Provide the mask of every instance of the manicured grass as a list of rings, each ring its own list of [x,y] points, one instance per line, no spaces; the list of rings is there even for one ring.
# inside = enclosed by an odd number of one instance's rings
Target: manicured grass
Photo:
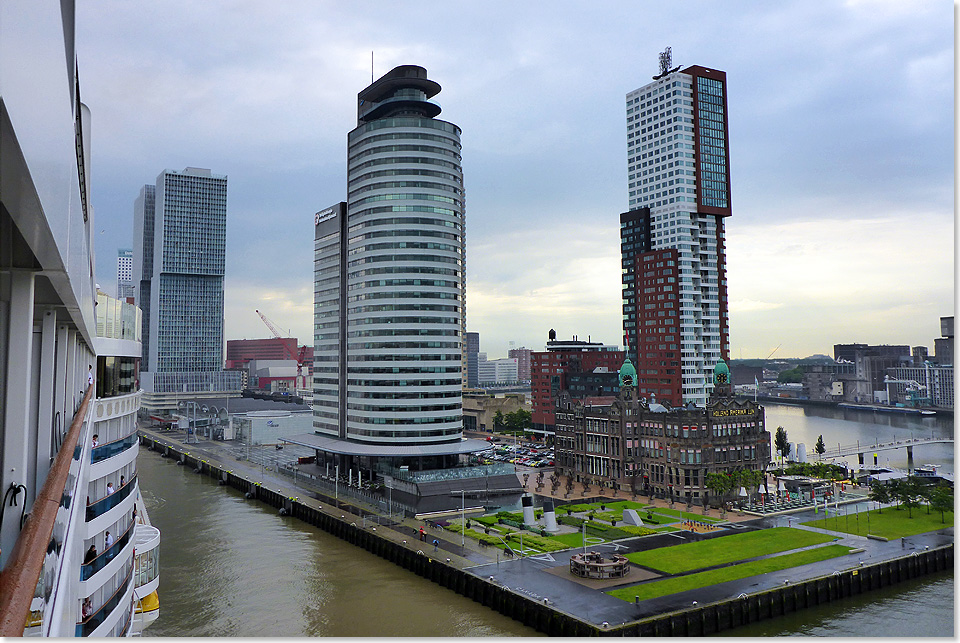
[[[607,508],[616,510],[621,512],[625,509],[643,510],[647,505],[646,504],[632,501],[612,501],[614,502],[604,503]]]
[[[566,534],[558,534],[551,537],[552,539],[564,544],[569,548],[576,547],[583,547],[583,537],[581,533],[568,533]],[[587,544],[588,548],[592,544],[588,540]],[[591,535],[587,538],[596,538]]]
[[[683,520],[690,520],[710,523],[711,522],[720,522],[721,519],[699,514],[691,513],[673,509],[665,508],[657,508],[652,511],[665,515],[675,516]]]
[[[632,553],[626,555],[630,561],[665,573],[674,574],[804,547],[834,540],[833,536],[791,528],[780,527],[751,532],[733,534],[701,541]]]
[[[941,522],[940,512],[926,512],[926,506],[912,509],[912,518],[909,518],[907,509],[890,507],[881,511],[875,510],[855,514],[851,512],[844,516],[842,507],[840,516],[831,515],[827,518],[801,523],[808,526],[846,533],[863,535],[870,534],[894,539],[942,529],[954,525],[954,512],[945,512],[944,517],[945,521]]]
[[[849,548],[841,545],[829,545],[827,546],[803,551],[692,574],[659,580],[607,592],[611,596],[630,602],[637,596],[643,600],[676,593],[790,568],[849,554]]]

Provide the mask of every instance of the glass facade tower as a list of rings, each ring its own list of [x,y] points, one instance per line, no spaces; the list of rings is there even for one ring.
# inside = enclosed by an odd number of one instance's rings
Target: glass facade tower
[[[143,259],[134,267],[139,273],[139,300],[144,310],[145,363],[152,374],[144,379],[146,391],[153,384],[152,392],[211,390],[222,390],[223,350],[223,286],[226,238],[227,177],[206,169],[188,168],[180,172],[166,170],[159,175],[155,186],[145,186],[135,204],[136,232],[143,237],[136,239],[135,247],[143,252]],[[197,377],[197,373],[218,374]]]
[[[358,94],[358,126],[348,134],[348,201],[316,213],[315,274],[314,430],[317,434],[375,446],[459,445],[462,435],[462,366],[461,340],[464,291],[464,211],[460,129],[454,124],[436,119],[441,107],[430,99],[441,90],[422,67],[407,65],[395,68]],[[458,450],[429,450],[434,455],[453,454]]]

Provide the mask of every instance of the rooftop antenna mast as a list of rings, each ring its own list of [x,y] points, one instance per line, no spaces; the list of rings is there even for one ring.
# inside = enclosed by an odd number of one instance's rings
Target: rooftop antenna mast
[[[659,59],[660,75],[662,76],[668,73],[672,66],[672,47],[667,46],[664,51],[659,54]]]
[[[371,85],[374,81],[374,52],[372,49],[371,54]]]

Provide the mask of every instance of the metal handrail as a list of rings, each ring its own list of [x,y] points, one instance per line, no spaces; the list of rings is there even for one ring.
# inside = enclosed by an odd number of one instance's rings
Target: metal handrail
[[[44,557],[53,529],[63,494],[75,448],[78,442],[88,405],[94,394],[95,386],[89,385],[61,448],[56,457],[41,491],[37,496],[25,525],[15,544],[8,563],[0,574],[0,637],[22,637],[39,578],[43,567]]]

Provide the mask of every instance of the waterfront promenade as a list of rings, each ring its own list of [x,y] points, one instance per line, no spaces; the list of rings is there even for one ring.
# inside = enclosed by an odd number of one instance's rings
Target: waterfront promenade
[[[637,605],[609,596],[604,591],[643,580],[639,571],[630,580],[586,581],[573,577],[568,570],[570,555],[581,550],[575,549],[508,560],[502,559],[499,548],[483,547],[469,538],[462,547],[459,533],[428,528],[427,542],[419,541],[418,532],[424,523],[411,518],[390,517],[373,502],[341,497],[338,502],[326,490],[278,473],[271,466],[256,464],[245,458],[237,459],[237,449],[228,443],[203,441],[184,445],[185,434],[141,429],[144,443],[169,449],[174,458],[189,454],[186,467],[197,461],[249,481],[254,484],[336,518],[342,517],[358,528],[376,532],[378,537],[429,559],[439,561],[507,591],[516,597],[548,606],[553,611],[602,630],[646,618],[690,609],[695,603],[702,605],[753,595],[810,579],[828,576],[919,552],[953,544],[953,528],[908,538],[904,546],[899,542],[885,542],[837,533],[838,543],[862,550],[858,553],[809,565],[644,601]],[[696,535],[685,531],[588,546],[591,550],[609,553],[637,552],[721,535]],[[787,516],[759,518],[727,512],[726,533],[797,523],[815,517],[812,511]],[[575,492],[568,500],[578,502],[588,499]],[[435,538],[439,541],[438,552],[431,543]],[[669,504],[654,500],[656,506]]]

